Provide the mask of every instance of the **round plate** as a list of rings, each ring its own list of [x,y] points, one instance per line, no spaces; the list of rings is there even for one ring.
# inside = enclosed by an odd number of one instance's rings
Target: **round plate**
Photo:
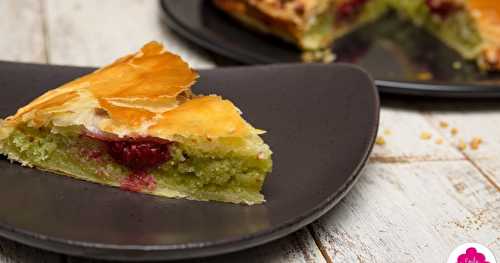
[[[201,78],[193,89],[198,94],[219,94],[233,101],[244,113],[244,117],[252,124],[268,131],[263,137],[273,151],[274,168],[265,181],[263,192],[267,201],[261,205],[249,206],[215,202],[205,202],[171,199],[124,191],[120,189],[91,183],[23,167],[0,156],[0,235],[37,247],[62,253],[93,258],[131,260],[152,260],[188,258],[220,254],[252,247],[284,236],[312,222],[334,206],[352,187],[371,150],[378,127],[379,105],[378,95],[370,77],[357,67],[346,65],[297,65],[224,68],[200,71]],[[0,99],[0,111],[3,117],[13,113],[16,109],[42,93],[47,88],[54,87],[92,70],[85,68],[9,63],[1,62],[0,67],[0,84],[3,93]]]
[[[337,41],[332,48],[337,57],[337,62],[355,63],[366,69],[375,79],[380,91],[387,93],[426,96],[474,98],[489,97],[500,97],[500,74],[479,72],[475,63],[464,61],[459,55],[423,30],[417,28],[408,22],[401,21],[390,14],[375,23],[364,27]],[[210,50],[244,64],[261,64],[301,62],[301,52],[293,46],[273,37],[248,30],[230,17],[217,9],[211,4],[211,0],[162,0],[161,4],[165,14],[167,25],[184,37]]]

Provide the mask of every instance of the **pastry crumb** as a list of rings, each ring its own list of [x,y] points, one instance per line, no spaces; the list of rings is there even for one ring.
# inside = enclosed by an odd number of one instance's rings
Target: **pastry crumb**
[[[441,138],[437,138],[439,139],[436,139],[435,143],[439,145],[443,144],[444,140]]]
[[[460,140],[458,144],[457,143],[457,148],[462,151],[465,150],[467,146],[465,142],[461,139]]]
[[[452,128],[451,131],[452,136],[454,136],[458,134],[458,129],[456,128]]]
[[[420,134],[420,138],[423,140],[428,140],[432,138],[432,134],[428,132],[423,132]]]
[[[433,79],[433,77],[432,73],[428,72],[421,72],[417,74],[417,79],[420,80],[429,80]]]
[[[480,144],[483,142],[481,138],[479,137],[474,137],[469,144],[469,145],[472,150],[476,150],[478,149]]]
[[[446,128],[450,125],[445,121],[441,121],[439,124],[441,128]]]
[[[392,131],[389,129],[384,129],[384,135],[388,136],[392,134]]]
[[[385,145],[386,143],[385,138],[382,136],[377,136],[376,140],[376,144],[379,145]]]

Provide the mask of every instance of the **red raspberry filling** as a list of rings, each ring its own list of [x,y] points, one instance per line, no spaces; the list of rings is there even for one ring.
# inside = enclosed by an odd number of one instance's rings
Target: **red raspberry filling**
[[[351,18],[360,11],[363,6],[365,5],[368,0],[350,0],[342,3],[337,7],[337,20],[342,20]]]
[[[429,9],[431,13],[437,15],[442,18],[445,18],[461,7],[456,1],[452,0],[426,0],[425,2]]]
[[[156,182],[154,177],[150,175],[145,172],[133,172],[133,173],[129,175],[126,179],[122,181],[120,186],[121,188],[129,191],[138,192],[145,190],[153,191],[156,187]]]
[[[170,150],[171,142],[163,139],[147,137],[137,138],[120,138],[113,135],[98,133],[93,133],[88,131],[81,135],[102,142],[105,146],[105,148],[114,161],[130,169],[132,173],[120,183],[120,187],[123,189],[136,192],[140,192],[144,190],[153,191],[156,187],[156,182],[154,177],[148,174],[149,171],[159,166],[167,161],[171,159]],[[82,156],[87,158],[98,159],[102,156],[100,151],[82,151]]]
[[[171,143],[167,141],[161,141],[144,138],[140,138],[140,139],[114,141],[105,141],[109,155],[118,163],[130,169],[135,172],[140,171],[142,172],[151,170],[159,166],[170,159],[170,147]]]

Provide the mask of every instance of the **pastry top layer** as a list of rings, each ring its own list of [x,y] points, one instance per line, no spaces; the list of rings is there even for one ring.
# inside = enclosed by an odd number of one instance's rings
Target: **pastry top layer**
[[[91,132],[98,133],[108,133],[122,137],[152,136],[174,141],[176,137],[213,139],[228,137],[243,137],[262,132],[255,129],[240,116],[240,112],[232,103],[217,96],[192,96],[190,88],[199,76],[180,57],[164,50],[163,46],[156,42],[149,42],[137,53],[128,55],[101,69],[47,92],[19,110],[16,114],[0,122],[0,139],[6,138],[19,123],[35,127],[50,125],[66,127],[65,126],[81,125]]]
[[[313,21],[318,14],[323,12],[330,6],[331,0],[215,0],[216,4],[231,12],[240,14],[250,12],[247,8],[249,6],[253,7],[275,20],[291,23],[295,26],[297,30],[305,30]]]
[[[472,16],[475,20],[479,31],[484,41],[483,54],[482,53],[484,66],[499,70],[500,68],[500,1],[492,0],[467,0],[467,6]]]

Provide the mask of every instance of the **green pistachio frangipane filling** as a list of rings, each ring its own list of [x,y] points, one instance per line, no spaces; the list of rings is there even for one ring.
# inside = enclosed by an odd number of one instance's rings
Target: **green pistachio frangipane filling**
[[[144,192],[167,191],[174,191],[179,195],[198,200],[210,200],[253,203],[263,202],[263,196],[259,192],[264,181],[265,176],[271,169],[272,163],[270,158],[258,158],[258,156],[227,151],[217,151],[207,152],[186,144],[173,143],[170,148],[171,159],[147,173],[155,178],[156,188],[142,191]],[[77,178],[99,183],[118,186],[131,174],[130,170],[114,161],[106,151],[105,146],[102,142],[80,135],[78,128],[62,129],[54,133],[54,130],[19,127],[6,139],[0,142],[0,153],[6,154],[12,159],[21,161],[25,164],[56,172],[60,172]]]

